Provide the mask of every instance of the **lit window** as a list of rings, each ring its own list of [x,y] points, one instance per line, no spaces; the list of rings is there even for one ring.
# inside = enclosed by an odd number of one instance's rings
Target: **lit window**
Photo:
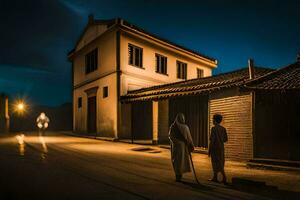
[[[143,66],[143,49],[139,47],[135,46],[131,44],[128,45],[128,50],[129,64],[134,66],[142,68]]]
[[[78,108],[81,108],[82,106],[82,97],[79,97],[78,100]]]
[[[204,73],[203,69],[201,69],[197,68],[197,78],[201,78],[204,77]]]
[[[177,61],[177,78],[180,79],[187,79],[187,63],[182,63],[184,62]]]
[[[86,74],[87,74],[94,71],[98,68],[98,50],[97,48],[95,49],[87,54],[86,54],[85,58]]]
[[[108,96],[108,86],[104,86],[106,87],[103,87],[103,98],[109,97]]]
[[[156,55],[156,72],[158,73],[167,74],[167,57],[157,54]]]

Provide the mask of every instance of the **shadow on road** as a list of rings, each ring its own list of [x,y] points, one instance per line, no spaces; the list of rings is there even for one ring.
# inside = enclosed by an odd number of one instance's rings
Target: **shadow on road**
[[[270,185],[267,185],[265,182],[261,181],[256,181],[243,178],[236,177],[232,177],[232,188],[240,191],[249,193],[258,194],[262,196],[269,197],[273,199],[284,199],[282,200],[289,199],[300,199],[300,193],[291,191],[283,190],[278,189],[278,187]]]
[[[262,196],[273,199],[280,200],[300,199],[300,193],[298,192],[289,191],[285,190],[279,190],[277,187],[265,185],[260,183],[261,184],[254,184],[252,181],[248,180],[247,179],[247,183],[251,182],[251,184],[245,184],[246,181],[241,182],[237,183],[236,181],[231,185],[226,186],[226,188],[231,189],[234,191],[245,192],[249,194],[254,194]],[[180,182],[187,186],[192,188],[195,191],[204,192],[208,192],[213,196],[214,196],[213,192],[212,192],[215,188],[202,184],[193,183],[184,181]],[[223,185],[219,185],[219,187],[224,187]],[[218,187],[218,184],[214,185],[214,186]]]
[[[190,187],[194,189],[200,190],[207,191],[213,190],[213,188],[202,184],[193,183],[184,181],[181,181],[181,183]]]

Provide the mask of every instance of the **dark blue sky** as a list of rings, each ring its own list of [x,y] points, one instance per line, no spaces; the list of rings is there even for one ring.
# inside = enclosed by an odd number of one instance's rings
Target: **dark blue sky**
[[[214,74],[230,71],[247,65],[247,59],[251,57],[255,60],[255,65],[277,68],[291,63],[296,60],[296,56],[300,51],[300,0],[270,1],[232,1],[218,0],[202,1],[150,0],[146,1],[136,0],[104,0],[28,0],[24,1],[10,0],[0,0],[0,36],[1,40],[0,51],[0,91],[10,94],[12,101],[15,96],[25,97],[34,104],[57,105],[67,102],[71,102],[71,66],[67,59],[67,52],[72,49],[81,32],[86,24],[88,15],[93,13],[96,18],[107,18],[121,17],[145,29],[171,41],[195,50],[214,58],[218,59],[219,65]]]

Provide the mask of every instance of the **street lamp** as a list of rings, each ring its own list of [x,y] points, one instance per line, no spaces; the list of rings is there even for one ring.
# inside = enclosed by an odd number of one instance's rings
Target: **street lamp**
[[[14,112],[18,113],[19,114],[23,114],[26,110],[26,104],[21,100],[17,101],[14,105]]]
[[[23,112],[24,108],[24,104],[23,103],[19,103],[17,106],[17,109],[21,112]]]

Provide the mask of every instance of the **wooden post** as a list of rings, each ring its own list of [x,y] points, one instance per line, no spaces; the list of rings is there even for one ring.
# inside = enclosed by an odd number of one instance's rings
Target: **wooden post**
[[[157,144],[158,142],[158,101],[153,101],[152,104],[152,109],[153,115],[152,114],[153,119],[152,122],[153,124],[152,123],[153,130],[152,128],[153,132],[152,141],[153,144]]]

